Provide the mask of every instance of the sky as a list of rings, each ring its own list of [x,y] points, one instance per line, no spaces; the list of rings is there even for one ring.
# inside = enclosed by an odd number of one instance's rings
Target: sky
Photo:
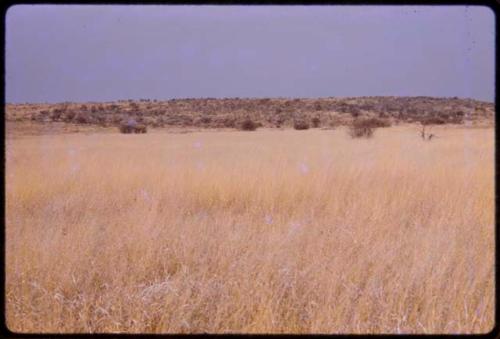
[[[494,102],[495,44],[495,14],[486,6],[255,6],[49,5],[17,5],[9,8],[6,15],[5,75],[6,103],[20,103],[109,101],[141,98],[164,100],[175,98],[276,97],[429,96],[470,98]]]

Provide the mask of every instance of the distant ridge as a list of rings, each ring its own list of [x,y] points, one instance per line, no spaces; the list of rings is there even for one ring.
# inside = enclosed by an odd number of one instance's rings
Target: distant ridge
[[[6,104],[6,121],[30,121],[41,123],[61,122],[75,124],[93,125],[105,127],[116,126],[124,119],[133,118],[149,127],[163,127],[174,126],[178,127],[233,128],[244,119],[250,118],[261,126],[268,127],[283,127],[292,126],[297,119],[306,120],[315,118],[321,120],[321,126],[331,127],[348,124],[354,119],[360,116],[373,116],[400,122],[417,123],[429,118],[437,119],[443,123],[461,124],[465,121],[492,121],[494,117],[494,104],[473,99],[456,97],[448,98],[421,96],[410,97],[380,96],[366,96],[362,97],[286,98],[188,98],[159,101],[153,99],[123,100],[101,103],[94,102],[84,103],[32,104]]]

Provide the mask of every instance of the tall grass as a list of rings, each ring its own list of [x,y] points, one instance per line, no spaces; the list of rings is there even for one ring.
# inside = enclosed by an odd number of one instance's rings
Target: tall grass
[[[60,135],[7,139],[6,204],[6,314],[8,327],[15,332],[288,333],[481,333],[491,331],[494,321],[494,203],[493,130],[441,129],[438,140],[423,144],[416,129],[395,127],[381,130],[373,140],[353,140],[344,132],[315,130],[305,134],[294,131],[214,132],[183,134],[150,134],[130,137],[118,134]]]

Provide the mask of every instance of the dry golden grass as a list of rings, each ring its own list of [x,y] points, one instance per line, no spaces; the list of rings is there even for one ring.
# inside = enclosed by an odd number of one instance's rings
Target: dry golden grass
[[[378,130],[372,140],[352,140],[344,129],[299,131],[209,132],[182,134],[151,133],[144,135],[121,135],[117,133],[48,135],[7,138],[6,183],[6,312],[8,328],[17,332],[37,332],[304,333],[483,333],[492,330],[494,317],[494,129],[435,128],[439,138],[426,143],[420,139],[418,127],[400,126]]]

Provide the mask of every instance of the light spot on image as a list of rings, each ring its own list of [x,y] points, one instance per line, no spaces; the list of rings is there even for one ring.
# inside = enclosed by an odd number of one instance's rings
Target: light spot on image
[[[143,188],[139,190],[139,196],[145,201],[150,202],[152,199],[150,193],[145,189]]]
[[[201,171],[205,170],[205,163],[202,161],[198,161],[196,164],[196,169],[200,171]]]
[[[310,170],[308,165],[302,162],[302,163],[299,164],[299,171],[303,174],[307,174],[309,171]]]
[[[73,161],[70,167],[70,170],[71,174],[75,175],[76,174],[80,171],[80,166],[78,162],[74,161],[74,163]]]
[[[302,228],[303,224],[300,222],[294,221],[290,223],[288,235],[290,236],[295,234]]]
[[[271,215],[267,214],[266,214],[264,219],[265,219],[266,224],[272,224],[273,222],[273,217]]]

